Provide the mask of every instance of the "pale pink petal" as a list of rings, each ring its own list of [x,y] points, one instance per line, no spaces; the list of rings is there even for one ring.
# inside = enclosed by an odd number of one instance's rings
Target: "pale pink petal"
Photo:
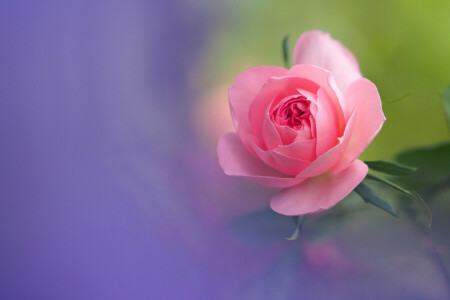
[[[335,146],[338,142],[338,138],[340,135],[339,131],[339,127],[338,114],[335,107],[333,103],[326,92],[321,88],[317,94],[317,112],[315,118],[316,129],[317,139],[317,143],[316,152],[318,157]]]
[[[315,117],[317,114],[317,103],[316,105],[317,100],[316,98],[316,102],[313,103],[313,105],[310,105],[310,110],[311,114],[309,118],[310,127],[311,131],[311,135],[312,139],[316,139],[317,137],[316,122]],[[317,96],[316,97],[317,99]]]
[[[362,77],[360,72],[358,63],[353,54],[339,42],[331,38],[330,34],[315,30],[303,33],[298,40],[294,48],[293,57],[294,64],[310,64],[318,66],[331,71],[340,89],[344,92],[352,82]]]
[[[303,130],[299,131],[288,126],[284,126],[276,123],[277,122],[272,122],[273,126],[277,129],[283,145],[287,145],[293,143],[297,138],[302,140],[307,139],[311,139],[312,135],[311,128],[304,128]],[[279,107],[280,103],[288,98],[293,98],[297,97],[300,95],[307,97],[307,99],[311,101],[310,105],[311,113],[315,114],[316,109],[315,102],[317,96],[313,93],[300,89],[296,89],[296,93],[287,97],[287,98],[283,98],[279,95],[275,97],[269,107],[265,117],[266,118],[272,115],[277,107]]]
[[[315,95],[317,94],[304,89],[299,89],[301,88],[297,89],[298,93],[301,95],[305,96],[307,99],[313,101],[311,102],[316,102],[317,95]]]
[[[313,131],[314,131],[311,125],[311,121],[309,120],[305,122],[304,121],[302,130],[298,131],[298,132],[297,136],[295,140],[299,141],[300,140],[307,140],[314,139],[314,136]],[[313,119],[311,116],[310,119]]]
[[[251,103],[269,77],[274,76],[283,76],[287,74],[287,70],[281,67],[267,66],[261,66],[257,67],[251,68],[240,74],[236,79],[234,83],[229,89],[229,98],[231,115],[236,129],[242,141],[247,148],[250,149],[247,136],[251,131],[249,120],[249,108]]]
[[[361,161],[356,159],[349,167],[342,171],[335,174],[328,172],[320,176],[310,178],[298,185],[284,190],[272,198],[270,205],[272,209],[278,213],[291,216],[307,214],[318,212],[331,208],[347,196],[364,178],[367,174],[369,168]]]
[[[252,134],[250,134],[248,135],[249,141],[249,143],[252,142],[256,145],[261,149],[267,149],[267,148],[264,141],[261,137],[256,136]],[[258,156],[254,151],[252,147],[250,145],[251,150],[250,153],[254,156],[258,158]]]
[[[301,159],[307,161],[311,161],[315,160],[316,156],[316,139],[311,139],[309,140],[304,140],[296,141],[288,145],[284,145],[280,146],[276,149],[274,151],[278,152],[290,157]]]
[[[278,101],[286,97],[298,94],[297,88],[301,88],[305,89],[310,87],[315,93],[319,87],[316,83],[304,78],[286,76],[288,77],[273,77],[269,78],[253,101],[250,105],[249,114],[250,125],[252,130],[255,135],[262,135],[262,130],[264,118],[272,102]]]
[[[303,78],[310,81],[305,81],[305,85],[300,87],[303,90],[309,91],[315,94],[319,87],[326,87],[328,84],[328,79],[330,71],[315,65],[311,64],[294,64],[288,71],[288,75]],[[331,90],[327,90],[327,91],[334,92]]]
[[[367,79],[361,78],[351,84],[346,93],[346,98],[349,109],[355,110],[355,122],[354,129],[347,147],[341,160],[338,165],[334,168],[333,172],[338,172],[343,169],[359,156],[363,151],[372,141],[381,129],[382,126],[386,119],[383,113],[380,96],[375,85]]]
[[[219,140],[218,149],[218,154],[219,162],[226,175],[243,177],[265,186],[276,188],[284,188],[293,186],[305,180],[304,178],[298,178],[286,175],[266,165],[258,159],[251,155],[243,145],[236,133],[227,133]]]
[[[291,76],[298,76],[303,78],[308,79],[318,84],[322,88],[323,88],[328,95],[332,101],[335,107],[338,114],[339,126],[340,130],[343,130],[345,122],[345,118],[347,114],[347,110],[346,103],[343,96],[341,92],[335,83],[333,75],[327,70],[317,66],[313,65],[303,64],[295,65],[289,70],[288,74]]]
[[[290,157],[278,152],[271,150],[266,151],[262,149],[250,140],[250,144],[257,155],[264,163],[273,168],[288,175],[295,176],[309,165],[311,162],[299,159]]]
[[[266,114],[264,118],[262,134],[262,137],[264,141],[266,148],[265,150],[270,150],[274,149],[280,145],[284,144],[276,127],[273,123],[268,114]]]
[[[344,133],[342,137],[338,138],[339,142],[338,144],[320,156],[310,164],[310,165],[297,175],[299,177],[312,177],[320,175],[329,170],[333,168],[339,163],[350,140],[354,127],[356,113],[353,112],[346,126]]]
[[[280,124],[274,124],[274,125],[279,133],[282,140],[282,144],[285,145],[292,143],[297,137],[299,132],[299,131],[296,130],[288,126],[278,125]]]

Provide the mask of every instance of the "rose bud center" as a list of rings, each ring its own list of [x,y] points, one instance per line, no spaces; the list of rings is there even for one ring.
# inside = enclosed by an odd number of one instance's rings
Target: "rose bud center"
[[[302,130],[306,121],[309,123],[310,114],[311,115],[309,107],[311,102],[305,96],[301,95],[296,95],[282,100],[272,112],[270,117],[272,121],[278,124],[283,126],[287,126],[296,130]]]

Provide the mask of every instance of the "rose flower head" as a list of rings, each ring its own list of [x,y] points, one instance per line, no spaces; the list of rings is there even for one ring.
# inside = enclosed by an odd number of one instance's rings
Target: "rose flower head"
[[[293,56],[294,65],[289,69],[273,66],[260,66],[249,69],[239,75],[229,90],[229,99],[231,114],[236,132],[226,133],[220,140],[218,146],[219,163],[227,175],[243,177],[266,186],[284,189],[271,199],[271,208],[278,213],[286,215],[300,215],[318,212],[331,208],[350,193],[364,178],[368,171],[367,165],[358,159],[363,150],[368,146],[380,130],[385,120],[378,91],[375,85],[361,75],[358,63],[352,53],[339,42],[331,38],[329,34],[318,31],[310,31],[301,35],[295,46]]]

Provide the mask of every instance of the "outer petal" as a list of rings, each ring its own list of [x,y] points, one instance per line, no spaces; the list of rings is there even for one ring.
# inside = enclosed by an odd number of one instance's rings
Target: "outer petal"
[[[331,71],[340,89],[345,92],[348,86],[355,80],[362,77],[357,61],[352,53],[339,42],[331,38],[329,34],[315,30],[313,31],[306,32],[300,36],[294,48],[293,57],[294,64],[312,64],[326,69]]]
[[[341,160],[338,165],[334,168],[333,172],[338,172],[347,167],[352,161],[356,159],[371,142],[381,129],[382,126],[386,119],[382,110],[381,100],[375,85],[367,79],[361,78],[351,84],[346,93],[346,98],[349,108],[355,111],[356,116],[354,129],[347,147]]]
[[[249,153],[245,148],[236,133],[227,133],[219,140],[218,151],[219,162],[226,175],[243,177],[263,185],[276,188],[284,188],[293,186],[305,180],[304,178],[297,178],[284,174],[269,167]]]
[[[287,70],[281,67],[265,66],[251,68],[240,74],[236,79],[234,83],[229,89],[229,98],[231,115],[236,129],[242,141],[247,148],[250,149],[247,135],[251,132],[249,120],[249,108],[251,103],[269,77],[274,76],[283,76],[287,74]]]
[[[296,186],[282,191],[273,197],[270,204],[272,209],[280,214],[292,216],[296,215],[300,215],[318,212],[331,208],[348,195],[364,178],[367,174],[369,168],[362,161],[356,160],[347,168],[341,172],[336,174],[329,172],[320,176],[311,178]]]

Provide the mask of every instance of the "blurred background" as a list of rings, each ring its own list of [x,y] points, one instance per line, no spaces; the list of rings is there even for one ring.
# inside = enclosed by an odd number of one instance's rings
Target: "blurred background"
[[[18,0],[0,2],[0,277],[0,298],[7,299],[275,299],[450,299],[449,176],[449,132],[439,96],[450,82],[450,1],[254,1],[218,1],[194,0],[148,1]],[[270,197],[278,191],[224,175],[217,162],[216,142],[223,133],[233,130],[227,104],[227,88],[241,71],[256,65],[282,65],[281,40],[289,33],[291,49],[300,33],[313,29],[325,30],[349,48],[357,57],[363,74],[378,86],[387,120],[380,134],[363,154],[363,160],[396,159],[415,164],[414,154],[396,155],[415,146],[426,146],[422,158],[418,163],[424,170],[402,182],[421,192],[435,216],[430,234],[415,219],[415,208],[393,191],[380,189],[380,193],[397,207],[399,219],[366,204],[353,194],[328,213],[306,217],[301,236],[294,242],[285,240],[295,228],[292,220],[267,210]],[[388,101],[409,94],[402,101]]]

